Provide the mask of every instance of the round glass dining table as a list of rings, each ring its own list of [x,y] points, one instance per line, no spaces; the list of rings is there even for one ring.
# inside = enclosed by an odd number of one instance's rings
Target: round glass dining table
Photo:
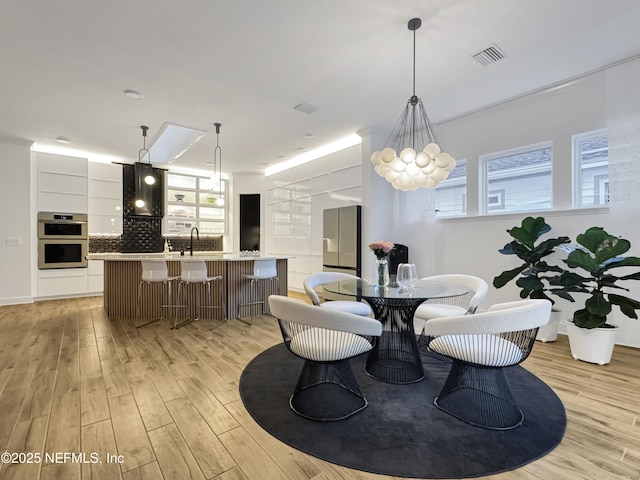
[[[327,283],[323,286],[324,290],[337,294],[356,297],[356,300],[364,299],[371,307],[375,316],[383,325],[382,333],[375,346],[368,355],[364,371],[369,375],[384,382],[402,384],[418,382],[425,376],[417,343],[413,322],[414,313],[420,304],[428,300],[456,297],[469,293],[468,289],[462,286],[427,280],[420,280],[412,288],[381,287],[361,279]]]

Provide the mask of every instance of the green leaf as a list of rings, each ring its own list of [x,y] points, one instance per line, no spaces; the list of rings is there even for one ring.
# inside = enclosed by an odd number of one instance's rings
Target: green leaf
[[[628,240],[619,238],[609,235],[597,246],[595,253],[595,261],[602,264],[608,260],[613,259],[626,252],[630,249],[630,243]]]
[[[550,301],[553,305],[555,302],[548,296],[547,296],[543,290],[535,290],[530,293],[529,297],[532,299],[544,299]]]
[[[630,298],[618,295],[612,294],[608,294],[609,301],[613,304],[618,305],[623,314],[630,318],[637,319],[638,317],[635,311],[636,310],[640,309],[640,302]]]
[[[505,245],[501,250],[500,248],[499,253],[507,255],[514,254],[525,261],[531,255],[531,251],[524,246],[515,240]]]
[[[579,234],[576,238],[577,243],[583,246],[592,253],[595,254],[596,250],[598,246],[609,234],[601,227],[591,227],[584,234]]]
[[[600,264],[595,261],[588,253],[582,250],[575,250],[569,254],[566,260],[567,265],[572,268],[581,268],[593,274],[599,270]]]
[[[535,276],[531,275],[532,276],[524,276],[520,278],[516,281],[516,285],[523,289],[531,291],[540,290],[544,290],[544,285],[540,279]]]
[[[636,257],[621,257],[620,261],[613,261],[605,266],[603,270],[607,270],[611,268],[619,267],[640,266],[640,258]]]
[[[631,274],[620,277],[618,278],[621,280],[640,280],[640,272],[636,272],[636,273]]]
[[[515,227],[507,231],[512,237],[531,249],[533,249],[535,241],[543,234],[551,230],[551,227],[545,222],[544,218],[540,217],[535,218],[531,217],[526,217],[522,222],[521,227]]]
[[[575,325],[579,327],[584,328],[591,329],[603,326],[606,322],[606,317],[604,316],[593,315],[585,308],[576,311],[573,316],[573,320]]]
[[[589,282],[590,279],[577,274],[573,272],[565,271],[559,276],[549,278],[549,283],[552,285],[557,285],[565,287],[576,287],[581,286]]]
[[[606,317],[610,313],[612,309],[611,304],[607,301],[602,293],[598,292],[594,292],[590,298],[585,301],[585,308],[593,315]]]
[[[563,289],[550,289],[549,291],[554,295],[569,301],[571,302],[575,302],[574,298],[565,290]]]
[[[538,258],[542,258],[553,253],[554,253],[554,248],[562,244],[569,243],[570,241],[569,237],[564,236],[562,237],[554,238],[545,240],[538,245],[533,248],[532,253],[538,256]]]
[[[493,286],[496,288],[500,288],[507,284],[508,282],[512,280],[528,267],[527,263],[523,265],[511,270],[505,271],[500,274],[493,279]]]

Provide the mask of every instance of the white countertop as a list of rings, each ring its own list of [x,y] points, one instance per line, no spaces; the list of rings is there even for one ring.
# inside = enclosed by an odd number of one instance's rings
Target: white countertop
[[[284,256],[240,257],[229,252],[199,251],[195,251],[191,257],[186,251],[183,257],[179,252],[161,253],[92,253],[87,255],[87,260],[120,261],[133,261],[151,259],[161,259],[177,261],[184,259],[217,260],[232,261],[251,261],[257,259],[268,259],[272,258],[279,259],[287,259],[293,257]]]

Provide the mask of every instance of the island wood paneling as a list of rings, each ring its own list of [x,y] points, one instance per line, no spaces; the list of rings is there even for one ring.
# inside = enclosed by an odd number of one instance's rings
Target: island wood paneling
[[[108,317],[155,318],[179,318],[231,319],[237,317],[240,304],[266,299],[271,294],[287,295],[287,259],[277,259],[278,282],[262,281],[256,283],[254,290],[254,299],[251,298],[250,281],[242,278],[242,274],[252,274],[254,261],[248,258],[240,260],[205,260],[209,277],[222,275],[222,280],[212,282],[209,296],[205,285],[188,285],[178,299],[178,289],[179,279],[174,280],[171,285],[172,299],[170,304],[166,285],[162,283],[143,285],[141,298],[138,306],[138,292],[142,271],[141,261],[137,260],[104,260],[104,307]],[[167,260],[169,277],[180,277],[180,260]],[[262,305],[242,307],[241,316],[262,314]],[[223,299],[225,304],[224,315],[222,309],[206,308],[196,310],[196,305],[220,305]],[[269,312],[267,301],[264,309]]]

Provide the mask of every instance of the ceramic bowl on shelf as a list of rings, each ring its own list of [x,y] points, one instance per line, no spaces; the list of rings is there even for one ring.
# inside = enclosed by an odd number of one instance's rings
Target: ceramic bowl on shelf
[[[176,194],[174,195],[177,202],[182,202],[184,199],[185,195],[183,194]]]

